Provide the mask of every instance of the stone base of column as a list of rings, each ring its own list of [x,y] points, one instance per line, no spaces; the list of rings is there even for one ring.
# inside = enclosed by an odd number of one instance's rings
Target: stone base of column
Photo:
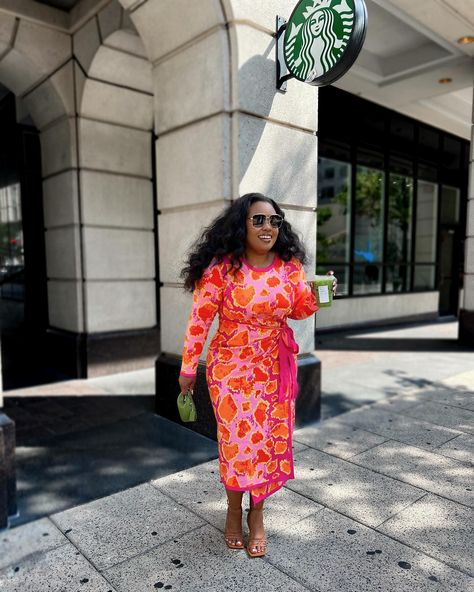
[[[460,344],[463,345],[474,346],[474,311],[470,311],[461,309],[459,315],[459,328],[458,339]]]
[[[44,364],[53,381],[75,378],[89,378],[153,367],[155,361],[160,352],[160,338],[158,326],[150,329],[131,331],[84,334],[73,333],[52,328],[48,329],[45,338],[46,343]]]
[[[308,354],[298,355],[298,378],[299,392],[296,404],[296,427],[301,427],[310,423],[320,420],[321,416],[321,361],[313,354]]]
[[[317,357],[311,354],[305,354],[298,357],[298,375],[299,393],[296,406],[296,423],[297,427],[320,420],[321,396],[321,362]],[[181,357],[169,354],[162,354],[156,361],[156,383],[155,410],[157,414],[178,423],[182,423],[179,416],[176,401],[179,391],[178,379],[181,366]],[[183,425],[216,441],[216,422],[209,396],[205,374],[205,365],[201,363],[198,366],[196,386],[194,390],[194,399],[197,410],[198,420]]]
[[[0,412],[0,529],[8,527],[8,518],[17,515],[15,452],[15,423],[6,415]]]

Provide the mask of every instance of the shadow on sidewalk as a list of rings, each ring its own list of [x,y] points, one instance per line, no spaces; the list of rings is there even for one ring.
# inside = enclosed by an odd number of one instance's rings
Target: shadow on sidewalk
[[[19,516],[11,521],[12,527],[134,486],[193,466],[217,457],[217,443],[184,427],[156,415],[153,410],[154,396],[118,396],[109,395],[81,397],[5,397],[5,411],[17,424],[17,477]]]

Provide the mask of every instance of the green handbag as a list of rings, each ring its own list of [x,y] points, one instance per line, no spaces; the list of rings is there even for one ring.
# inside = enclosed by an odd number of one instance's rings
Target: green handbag
[[[178,410],[180,415],[181,421],[186,422],[192,422],[197,420],[197,414],[195,405],[193,399],[193,390],[185,394],[181,392],[178,396],[177,401]]]

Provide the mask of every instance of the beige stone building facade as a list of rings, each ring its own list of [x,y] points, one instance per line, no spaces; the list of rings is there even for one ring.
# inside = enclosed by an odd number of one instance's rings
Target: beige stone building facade
[[[3,190],[29,179],[30,200],[42,201],[43,219],[25,221],[24,269],[44,247],[44,271],[25,277],[24,299],[6,299],[1,318],[6,341],[19,332],[15,323],[20,305],[33,311],[34,338],[25,323],[20,323],[24,340],[4,364],[18,371],[20,351],[36,358],[46,378],[87,377],[152,366],[161,353],[179,357],[190,301],[180,286],[179,272],[187,249],[201,230],[231,199],[253,190],[275,197],[304,239],[310,255],[309,269],[314,269],[317,257],[318,89],[292,79],[285,94],[275,87],[275,16],[289,17],[294,0],[50,0],[0,0],[0,80],[2,101],[13,95],[16,121],[23,132],[35,130],[39,139],[40,174],[39,185],[23,166],[16,181],[3,183]],[[369,51],[338,87],[354,94],[359,83],[364,97],[467,139],[463,113],[451,118],[442,101],[415,108],[396,105],[384,95],[388,83],[378,83],[362,72],[371,68]],[[357,298],[341,300],[342,326],[353,322],[390,321],[416,314],[436,313],[438,294],[434,289],[424,295],[381,295],[373,298],[369,313]],[[461,315],[463,338],[474,344],[474,167],[471,149],[465,277]],[[472,45],[452,59],[462,92],[469,84],[472,101]],[[297,324],[296,332],[302,354],[314,351],[314,318]],[[472,13],[458,19],[458,29],[448,32],[452,38],[473,32]],[[435,67],[432,55],[424,64],[405,64],[407,72],[425,66],[424,75]],[[397,1],[401,23],[410,19],[410,6]],[[392,71],[393,84],[414,84],[411,80]],[[321,328],[338,324],[327,316],[321,318]],[[424,25],[434,38],[437,23]],[[27,244],[27,234],[38,237],[36,243]],[[4,372],[4,388],[12,386]]]

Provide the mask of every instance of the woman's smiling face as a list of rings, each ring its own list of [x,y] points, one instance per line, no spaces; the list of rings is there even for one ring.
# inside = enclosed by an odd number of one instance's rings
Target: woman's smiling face
[[[259,201],[252,204],[249,209],[246,222],[246,250],[254,253],[260,255],[267,253],[272,249],[275,244],[278,237],[279,229],[271,226],[268,216],[277,214],[271,203]],[[251,218],[254,214],[263,214],[267,217],[263,225],[259,227],[254,227]]]

